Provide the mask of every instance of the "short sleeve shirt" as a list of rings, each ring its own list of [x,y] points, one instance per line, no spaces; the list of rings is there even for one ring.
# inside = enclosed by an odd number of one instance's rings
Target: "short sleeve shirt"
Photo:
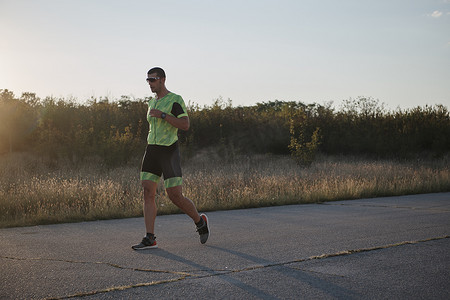
[[[147,119],[149,123],[149,131],[147,141],[149,145],[155,145],[170,146],[178,140],[178,128],[173,126],[163,119],[150,116],[150,109],[157,109],[169,115],[179,118],[186,116],[188,116],[184,101],[180,95],[169,92],[167,95],[160,99],[155,99],[153,98],[148,101],[148,106]]]

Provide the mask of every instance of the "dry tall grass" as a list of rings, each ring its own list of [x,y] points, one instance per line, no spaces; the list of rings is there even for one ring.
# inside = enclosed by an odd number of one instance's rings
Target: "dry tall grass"
[[[183,162],[184,180],[184,194],[195,202],[200,211],[204,211],[302,203],[313,203],[336,200],[395,195],[450,191],[449,162],[448,157],[439,160],[427,161],[401,162],[390,160],[370,160],[358,158],[322,157],[309,168],[300,168],[288,156],[242,156],[230,161],[220,159],[214,152],[205,152]],[[142,216],[142,202],[138,160],[128,166],[109,170],[101,167],[95,160],[77,167],[69,164],[56,164],[25,154],[15,154],[0,158],[0,227],[22,226],[63,222]],[[160,188],[157,196],[158,214],[167,214],[179,212],[166,196],[164,190]]]

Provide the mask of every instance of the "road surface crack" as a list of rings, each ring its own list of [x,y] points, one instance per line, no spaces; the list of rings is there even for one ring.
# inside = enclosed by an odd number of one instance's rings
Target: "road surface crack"
[[[1,258],[13,260],[28,261],[45,261],[60,262],[78,264],[87,264],[100,265],[104,265],[119,269],[126,270],[136,271],[140,272],[163,273],[178,275],[187,276],[191,276],[191,274],[184,272],[173,271],[153,269],[146,269],[140,268],[126,267],[111,263],[105,262],[96,262],[82,261],[70,260],[50,258],[26,258],[6,256],[0,256]]]

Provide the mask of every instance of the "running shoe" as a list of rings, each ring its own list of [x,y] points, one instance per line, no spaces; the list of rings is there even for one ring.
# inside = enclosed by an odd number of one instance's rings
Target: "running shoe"
[[[198,232],[200,236],[200,240],[201,244],[205,244],[208,239],[209,235],[209,230],[208,219],[206,215],[204,214],[202,214],[200,215],[203,220],[204,221],[202,226],[199,227],[198,226],[196,231]]]
[[[141,243],[136,245],[132,246],[132,249],[137,250],[142,250],[147,249],[158,248],[157,243],[155,238],[151,239],[146,236],[142,239]]]

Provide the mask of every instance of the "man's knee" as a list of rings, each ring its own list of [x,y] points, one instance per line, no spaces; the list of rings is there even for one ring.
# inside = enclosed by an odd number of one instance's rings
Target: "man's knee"
[[[184,201],[184,197],[182,194],[182,192],[181,187],[172,187],[174,188],[170,188],[166,189],[168,195],[170,200],[176,205],[178,206],[180,204]]]
[[[143,188],[144,196],[144,200],[147,201],[151,200],[150,201],[155,199],[156,189],[156,183],[147,180],[143,180],[141,183]]]

